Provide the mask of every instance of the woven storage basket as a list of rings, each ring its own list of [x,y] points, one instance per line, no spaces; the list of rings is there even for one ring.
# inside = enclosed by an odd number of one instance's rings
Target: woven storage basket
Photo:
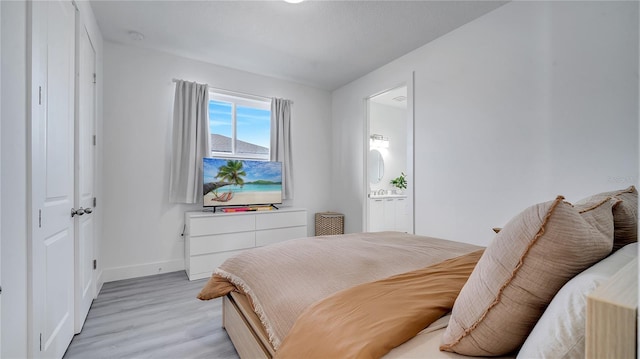
[[[315,214],[315,236],[328,235],[335,235],[344,233],[344,215],[340,213],[332,212],[323,212]]]

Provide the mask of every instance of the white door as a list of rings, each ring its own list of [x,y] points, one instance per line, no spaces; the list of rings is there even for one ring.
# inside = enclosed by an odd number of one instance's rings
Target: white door
[[[1,321],[1,315],[2,309],[1,311],[2,306],[1,301],[2,303],[1,297],[2,299],[1,291],[2,293],[1,280],[0,283],[0,328],[2,328]],[[0,329],[0,353],[2,353],[1,342],[2,344],[2,333]],[[1,240],[0,243],[0,269],[1,269],[1,258],[2,258],[1,251]],[[1,28],[1,9],[2,7],[0,3],[0,5],[0,30]],[[1,232],[1,225],[2,220],[1,212],[0,214],[0,234]],[[1,270],[0,271],[0,279],[2,278],[1,271]],[[0,85],[1,83],[1,72],[0,74]],[[0,93],[0,99],[2,98],[1,94],[1,90]],[[1,38],[1,29],[0,31],[0,40]],[[1,40],[0,42],[0,50],[1,48]],[[1,50],[0,52],[0,59],[1,57]],[[1,114],[1,110],[0,108],[0,112]],[[1,204],[1,200],[0,198],[0,202]],[[1,169],[0,172],[1,174]]]
[[[93,215],[95,146],[94,138],[95,132],[95,51],[86,29],[82,26],[79,33],[78,94],[78,112],[76,134],[76,191],[75,195],[76,203],[75,208],[79,208],[82,215],[77,216],[75,232],[76,239],[75,298],[75,333],[80,333],[93,300],[95,289],[93,273],[95,215]]]
[[[373,232],[384,231],[384,203],[383,199],[369,199],[369,211],[370,213],[369,218],[368,231]]]
[[[396,198],[395,204],[396,210],[395,208],[396,213],[395,220],[395,228],[394,230],[402,232],[410,232],[409,224],[409,220],[407,200],[406,198]]]
[[[31,253],[30,315],[29,357],[61,358],[73,337],[74,321],[73,293],[74,287],[74,225],[71,213],[74,202],[74,111],[75,8],[70,1],[29,1],[32,11],[32,53],[31,120],[30,187],[30,249]]]
[[[396,214],[395,201],[393,198],[386,198],[383,202],[383,231],[395,231],[395,218]]]
[[[0,328],[2,328],[2,283],[0,283]],[[0,279],[2,279],[2,241],[0,241]],[[2,4],[0,4],[0,29],[2,28]],[[2,332],[0,329],[0,355],[2,352]],[[2,233],[2,213],[0,213],[0,233]],[[2,82],[2,75],[0,72],[0,85]],[[0,39],[2,39],[2,31],[0,30],[0,35]],[[2,97],[2,91],[0,91],[0,100]],[[2,176],[2,170],[0,170],[0,179]],[[2,44],[0,42],[0,49],[2,48]],[[0,53],[0,59],[2,56]],[[0,114],[2,111],[0,108]],[[0,134],[0,138],[2,137]],[[1,204],[1,198],[0,201]]]

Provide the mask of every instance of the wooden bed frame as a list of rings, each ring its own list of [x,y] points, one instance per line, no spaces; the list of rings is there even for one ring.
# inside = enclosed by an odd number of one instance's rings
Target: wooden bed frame
[[[227,332],[236,350],[241,358],[271,359],[274,355],[274,351],[269,342],[267,335],[254,312],[246,313],[251,310],[247,298],[243,295],[232,292],[224,297],[222,306],[223,316],[223,327]]]
[[[585,337],[586,345],[586,359],[594,359],[607,357],[614,358],[637,358],[638,283],[638,258],[636,258],[611,277],[609,281],[603,283],[587,297],[586,333]]]

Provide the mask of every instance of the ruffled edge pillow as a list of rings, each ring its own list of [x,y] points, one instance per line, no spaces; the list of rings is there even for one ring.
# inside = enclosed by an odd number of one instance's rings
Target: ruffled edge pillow
[[[638,192],[633,185],[625,189],[600,193],[585,198],[575,203],[576,206],[581,208],[588,207],[601,201],[609,197],[613,197],[620,200],[620,203],[614,206],[613,210],[614,224],[614,239],[613,252],[633,242],[637,242],[638,214]]]
[[[612,208],[616,200],[607,200],[587,210],[592,219],[588,221],[572,204],[563,201],[564,196],[558,196],[555,200],[534,205],[526,209],[507,223],[487,248],[455,302],[449,324],[443,335],[440,350],[448,351],[471,356],[495,356],[508,354],[520,347],[557,291],[574,276],[611,253],[613,241],[613,219]]]

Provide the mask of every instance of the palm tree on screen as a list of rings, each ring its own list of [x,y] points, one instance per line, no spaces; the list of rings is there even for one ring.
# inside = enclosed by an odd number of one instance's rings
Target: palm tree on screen
[[[246,176],[246,173],[243,169],[243,165],[242,161],[234,160],[228,160],[226,165],[220,166],[216,178],[217,178],[229,183],[232,184],[238,185],[242,187],[244,184],[244,176]]]

